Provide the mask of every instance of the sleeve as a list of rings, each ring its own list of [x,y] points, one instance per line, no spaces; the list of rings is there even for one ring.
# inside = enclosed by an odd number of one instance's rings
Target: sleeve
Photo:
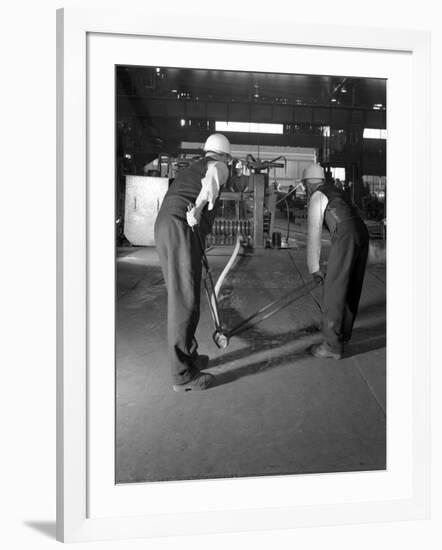
[[[327,197],[319,191],[316,191],[311,197],[308,209],[308,223],[307,246],[307,267],[310,274],[314,273],[320,270],[320,261],[321,243],[322,229],[324,217],[324,212],[328,202]]]
[[[227,181],[229,174],[228,166],[222,162],[215,161],[209,163],[205,176],[201,180],[202,187],[195,203],[197,206],[203,202],[208,202],[208,209],[212,210],[221,188]]]

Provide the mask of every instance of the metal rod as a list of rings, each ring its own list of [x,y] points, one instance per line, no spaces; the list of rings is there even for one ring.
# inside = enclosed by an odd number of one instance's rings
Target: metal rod
[[[221,317],[215,292],[215,287],[207,257],[205,253],[204,244],[202,240],[201,235],[197,226],[192,227],[192,229],[196,234],[199,242],[202,258],[203,265],[206,272],[206,276],[204,277],[204,281],[210,309],[211,309],[212,316],[215,322],[215,326],[216,330],[224,328],[222,326]]]
[[[217,299],[215,293],[215,289],[209,263],[205,252],[205,248],[198,226],[196,225],[191,227],[192,232],[197,235],[197,240],[199,244],[202,261],[206,274],[204,278],[204,284],[209,304],[209,308],[215,325],[215,329],[218,330],[223,329]],[[188,211],[192,210],[193,206],[190,202],[188,205]]]
[[[304,278],[301,271],[295,261],[291,254],[289,252],[289,256],[302,281],[305,282]],[[309,294],[321,313],[322,315],[322,307],[320,303],[311,291],[309,291]]]

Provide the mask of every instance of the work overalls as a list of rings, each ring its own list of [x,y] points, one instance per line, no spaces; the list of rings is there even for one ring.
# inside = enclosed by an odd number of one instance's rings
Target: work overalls
[[[322,330],[326,342],[334,352],[342,353],[344,344],[350,340],[360,298],[368,253],[369,241],[368,231],[356,208],[344,192],[329,184],[323,184],[317,190],[321,191],[329,200],[324,213],[324,222],[331,235],[331,246],[328,259],[327,272],[324,284]]]
[[[201,190],[201,180],[206,173],[210,157],[205,157],[179,172],[164,198],[155,223],[155,241],[167,290],[167,333],[169,358],[174,384],[183,384],[192,379],[199,372],[194,363],[198,356],[195,335],[200,315],[200,295],[202,268],[202,253],[197,234],[188,226],[186,215],[189,203],[194,204]],[[215,208],[209,212],[206,205],[202,213],[199,228],[203,243],[206,236],[211,230],[215,215]]]

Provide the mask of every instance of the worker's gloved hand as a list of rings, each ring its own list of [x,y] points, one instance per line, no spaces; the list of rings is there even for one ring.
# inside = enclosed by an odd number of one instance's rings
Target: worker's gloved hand
[[[324,282],[325,278],[325,274],[319,270],[311,274],[314,281],[317,285],[322,285]]]
[[[194,206],[188,208],[188,210],[186,214],[188,226],[193,227],[199,224],[201,216],[201,211],[197,208]]]

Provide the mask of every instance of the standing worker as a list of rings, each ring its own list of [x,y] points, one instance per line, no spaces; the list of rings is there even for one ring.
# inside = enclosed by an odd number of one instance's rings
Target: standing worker
[[[214,378],[210,373],[199,372],[208,366],[208,357],[197,353],[197,344],[195,336],[200,314],[200,298],[202,271],[202,250],[198,235],[193,226],[197,225],[203,243],[213,224],[215,216],[214,206],[221,188],[227,181],[229,174],[228,163],[231,157],[231,150],[229,140],[221,134],[211,134],[204,144],[205,156],[188,167],[180,171],[164,197],[155,225],[155,240],[168,295],[167,310],[167,331],[169,359],[175,391],[203,390],[212,385]]]
[[[331,358],[340,359],[344,351],[344,346],[350,339],[359,304],[368,253],[369,237],[367,229],[356,208],[346,194],[331,183],[325,182],[324,169],[318,164],[314,163],[305,168],[302,179],[306,185],[309,198],[308,212],[307,267],[314,279],[324,283],[322,329],[324,341],[309,348],[310,353],[318,358]],[[331,237],[331,247],[329,252],[326,278],[320,268],[321,236],[324,221]]]

